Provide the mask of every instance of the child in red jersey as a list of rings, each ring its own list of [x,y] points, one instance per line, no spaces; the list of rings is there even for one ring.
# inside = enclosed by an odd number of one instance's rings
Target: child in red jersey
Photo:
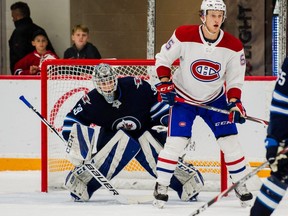
[[[39,75],[40,73],[42,62],[48,59],[57,59],[59,58],[56,54],[51,51],[46,49],[48,44],[48,38],[45,32],[41,30],[37,30],[33,35],[32,40],[32,44],[35,48],[35,50],[24,57],[18,61],[15,65],[14,69],[15,75]]]

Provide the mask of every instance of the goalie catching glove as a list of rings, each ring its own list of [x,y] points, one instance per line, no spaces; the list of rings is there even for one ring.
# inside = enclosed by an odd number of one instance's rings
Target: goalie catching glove
[[[163,102],[169,104],[171,106],[173,106],[175,102],[176,92],[174,88],[174,84],[171,82],[162,82],[155,85],[157,90],[159,93]]]
[[[239,123],[241,124],[245,123],[246,119],[246,111],[242,104],[242,102],[238,99],[234,102],[229,102],[227,106],[230,113],[229,114],[229,122],[235,123]]]
[[[181,189],[177,191],[179,197],[184,201],[197,201],[197,197],[199,193],[200,193],[204,186],[204,179],[201,173],[191,164],[186,163],[181,157],[177,166],[175,170],[174,175],[181,183],[183,185]]]

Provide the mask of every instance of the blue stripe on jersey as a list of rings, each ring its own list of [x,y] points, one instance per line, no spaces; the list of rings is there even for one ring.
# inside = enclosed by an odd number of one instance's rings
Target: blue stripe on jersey
[[[271,113],[277,113],[285,115],[288,115],[288,97],[285,95],[275,90],[273,94],[272,101],[270,109]]]
[[[69,136],[72,128],[72,125],[76,123],[80,123],[77,120],[68,116],[66,116],[64,120],[62,131],[62,135],[65,140],[68,141]]]
[[[271,176],[267,178],[267,179],[263,184],[258,195],[253,208],[254,210],[252,211],[258,211],[260,216],[264,214],[262,213],[268,213],[264,215],[270,215],[278,205],[281,201],[286,192],[287,186],[285,183],[283,183],[273,176]]]
[[[165,103],[162,102],[162,103],[159,102],[155,104],[150,110],[151,117],[152,119],[156,118],[160,115],[166,112],[168,113],[169,107],[169,105]]]
[[[85,139],[83,135],[83,131],[81,130],[81,126],[79,125],[77,125],[77,137],[79,142],[81,155],[82,155],[84,159],[85,159],[88,153],[88,147]]]
[[[276,203],[279,203],[281,200],[283,196],[278,194],[276,193],[278,192],[272,191],[274,190],[268,187],[264,184],[263,185],[261,188],[260,193],[264,195],[266,197],[272,201]]]
[[[237,170],[231,171],[229,171],[230,174],[234,174],[239,173],[246,169],[246,166],[243,167]]]
[[[174,170],[170,170],[158,167],[155,169],[158,171],[160,171],[168,173],[174,173]]]

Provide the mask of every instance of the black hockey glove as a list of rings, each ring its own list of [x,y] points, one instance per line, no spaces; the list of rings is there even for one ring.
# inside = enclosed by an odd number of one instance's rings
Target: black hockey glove
[[[266,158],[269,163],[272,170],[276,172],[277,170],[277,166],[276,157],[278,152],[279,142],[272,138],[266,138],[265,140],[266,154]]]
[[[239,99],[234,102],[229,102],[227,106],[229,111],[230,111],[229,116],[229,122],[235,123],[239,123],[241,124],[245,123],[246,119],[245,120],[246,115],[246,111],[242,104],[242,103]]]
[[[159,93],[161,97],[162,101],[170,105],[171,106],[173,106],[175,102],[176,93],[174,88],[174,84],[171,82],[161,82],[155,85],[157,90]]]
[[[265,139],[266,149],[267,149],[266,154],[266,158],[268,161],[272,172],[277,173],[281,175],[281,177],[282,179],[283,175],[287,176],[288,175],[287,170],[288,172],[288,162],[287,153],[285,154],[279,154],[278,156],[278,153],[284,149],[285,145],[285,143],[283,143],[279,144],[279,142],[273,138],[269,138],[269,137]]]

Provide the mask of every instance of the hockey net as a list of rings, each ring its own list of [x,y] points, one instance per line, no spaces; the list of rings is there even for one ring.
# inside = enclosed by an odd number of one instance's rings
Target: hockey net
[[[153,85],[158,82],[155,70],[155,60],[70,60],[59,59],[55,60],[48,60],[43,63],[41,74],[41,110],[42,114],[61,135],[62,126],[64,117],[74,106],[79,99],[86,93],[94,88],[91,78],[91,74],[96,64],[103,63],[107,63],[111,65],[117,73],[119,77],[130,76],[137,76],[149,82]],[[206,190],[224,190],[227,186],[227,172],[225,167],[221,165],[221,161],[220,152],[216,144],[210,145],[215,140],[207,141],[212,138],[209,135],[201,133],[203,125],[199,119],[200,123],[193,133],[194,135],[185,151],[185,161],[192,164],[199,169],[204,177]],[[45,125],[42,125],[41,133],[42,141],[42,148],[41,152],[42,164],[42,191],[46,192],[51,189],[62,188],[69,170],[73,169],[73,165],[65,158],[65,145],[53,132],[48,130]],[[132,160],[112,181],[115,187],[122,188],[151,189],[153,188],[155,181],[143,168],[136,160]],[[172,67],[173,71],[178,67],[175,63]]]

